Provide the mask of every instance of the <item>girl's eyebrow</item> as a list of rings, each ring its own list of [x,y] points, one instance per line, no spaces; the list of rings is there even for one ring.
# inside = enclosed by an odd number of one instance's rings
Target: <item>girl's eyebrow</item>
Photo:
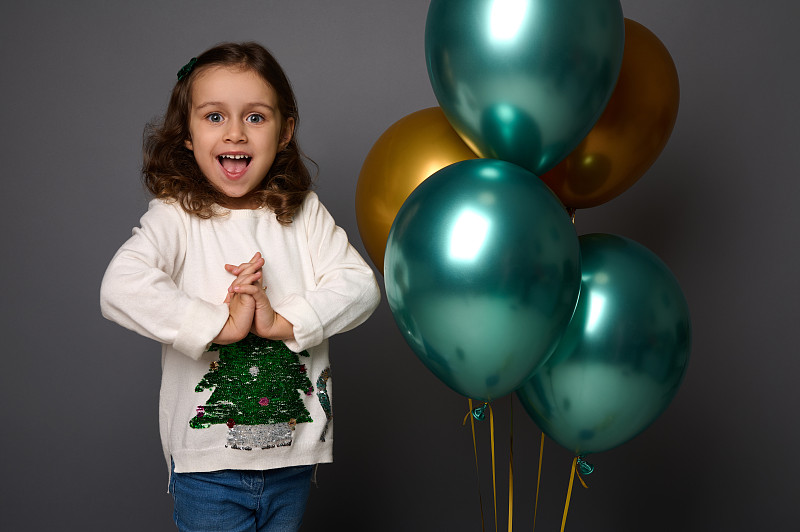
[[[195,107],[198,111],[199,110],[209,107],[220,107],[225,105],[224,102],[212,101],[208,101],[210,102],[205,102]],[[263,102],[251,102],[246,104],[245,103],[245,107],[261,107],[266,109],[274,113],[274,108],[268,104]]]

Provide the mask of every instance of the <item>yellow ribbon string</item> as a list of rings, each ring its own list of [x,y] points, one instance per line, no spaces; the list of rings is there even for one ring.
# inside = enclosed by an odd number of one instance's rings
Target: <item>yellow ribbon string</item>
[[[469,403],[469,410],[462,423],[462,426],[466,424],[467,419],[469,418],[471,422],[474,455],[476,468],[476,474],[478,490],[481,519],[482,532],[485,532],[485,521],[483,509],[482,498],[480,487],[480,479],[478,463],[477,448],[474,419],[472,415],[473,411],[473,406],[472,399],[468,399]]]
[[[495,436],[493,415],[493,411],[491,405],[487,403],[488,408],[489,406],[490,418],[491,449],[492,465],[494,507],[495,531],[498,532],[497,505],[496,478],[495,455]]]
[[[508,497],[509,501],[508,512],[508,532],[512,532],[513,520],[513,396],[510,395],[510,411],[509,409],[510,417],[510,441],[509,464],[509,493]]]
[[[541,476],[543,459],[543,452],[545,437],[543,432],[541,435],[539,458],[536,492],[534,512],[533,525],[533,530],[535,531],[536,518],[537,514],[538,506],[539,492]]]
[[[564,532],[571,495],[572,491],[574,476],[575,476],[577,460],[577,455],[573,460],[570,477],[568,489],[562,522],[561,528],[561,532]]]
[[[580,482],[585,489],[588,489],[588,487],[579,471],[576,471],[578,478]]]

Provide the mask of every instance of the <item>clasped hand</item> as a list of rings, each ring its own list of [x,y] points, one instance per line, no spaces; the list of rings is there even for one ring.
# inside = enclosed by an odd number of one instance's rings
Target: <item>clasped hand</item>
[[[233,343],[244,338],[250,332],[265,338],[276,339],[286,339],[292,337],[290,324],[274,311],[263,287],[263,267],[265,262],[260,253],[256,253],[250,261],[237,265],[225,264],[225,270],[237,277],[230,285],[224,302],[229,305],[229,317],[220,333],[214,341],[221,344]]]

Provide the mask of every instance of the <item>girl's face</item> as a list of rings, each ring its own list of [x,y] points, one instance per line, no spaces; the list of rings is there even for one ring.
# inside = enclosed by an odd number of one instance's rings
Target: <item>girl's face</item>
[[[191,106],[189,114],[189,137],[185,142],[186,147],[192,151],[200,169],[212,185],[226,196],[225,207],[236,209],[254,208],[258,206],[249,195],[264,179],[273,163],[276,154],[288,144],[293,134],[294,119],[283,120],[278,109],[278,99],[274,89],[252,70],[235,67],[207,67],[198,73],[191,87]]]

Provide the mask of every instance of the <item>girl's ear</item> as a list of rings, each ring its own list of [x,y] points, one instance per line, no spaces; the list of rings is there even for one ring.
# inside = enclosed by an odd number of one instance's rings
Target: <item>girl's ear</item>
[[[294,118],[290,117],[285,122],[281,132],[281,137],[279,145],[280,150],[284,150],[291,140],[292,139],[295,125],[295,121]]]
[[[186,148],[190,150],[191,151],[193,151],[193,146],[192,142],[190,138],[187,138],[184,142]]]

